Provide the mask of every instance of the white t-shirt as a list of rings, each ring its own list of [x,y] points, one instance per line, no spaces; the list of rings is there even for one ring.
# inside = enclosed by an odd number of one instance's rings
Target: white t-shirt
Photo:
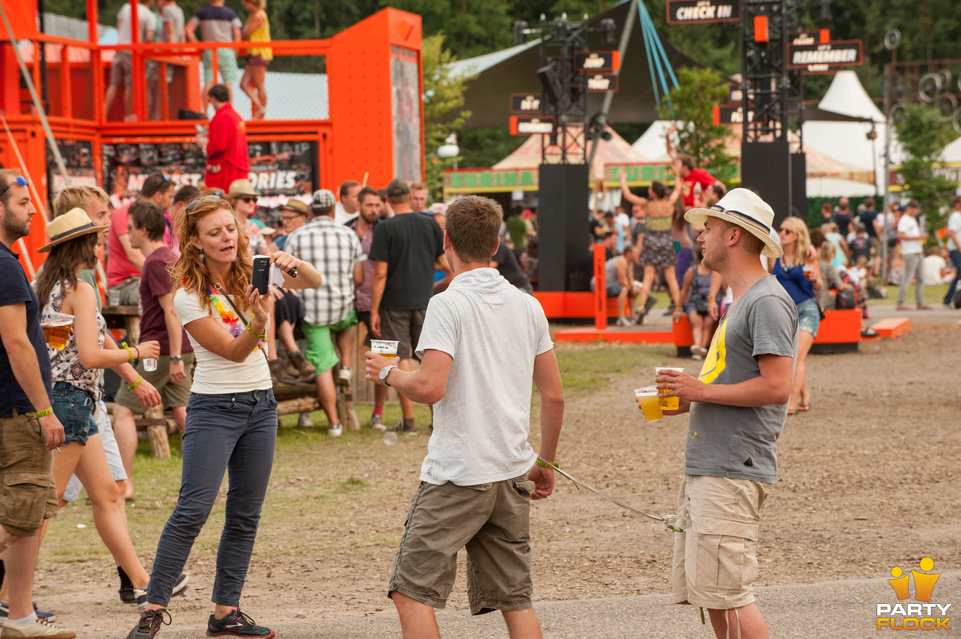
[[[127,1],[119,11],[117,17],[117,44],[132,44],[131,31],[131,6]],[[137,15],[140,26],[140,42],[145,42],[149,31],[156,31],[156,17],[149,7],[141,4],[137,8]]]
[[[191,392],[199,394],[227,394],[272,389],[272,383],[265,354],[266,343],[262,341],[258,347],[252,351],[242,363],[232,362],[205,349],[191,334],[189,324],[196,320],[207,317],[212,317],[228,332],[235,337],[246,329],[242,321],[237,317],[232,325],[223,319],[219,306],[231,317],[236,317],[228,303],[219,300],[219,295],[211,295],[211,309],[203,310],[197,292],[189,293],[181,287],[174,295],[174,307],[179,318],[187,333],[194,352],[197,366],[193,378]]]
[[[352,213],[347,212],[341,202],[336,202],[334,219],[335,223],[342,225],[352,220],[358,216],[358,212]]]
[[[947,261],[939,255],[930,255],[922,258],[922,277],[925,285],[937,285],[949,283],[953,280],[953,275],[941,276],[941,270],[948,267]]]
[[[505,480],[526,474],[536,459],[536,454],[528,442],[534,358],[553,348],[546,317],[537,299],[510,285],[495,269],[481,268],[458,274],[445,292],[433,297],[429,303],[417,350],[419,356],[429,349],[448,353],[453,359],[444,397],[434,405],[433,430],[419,479],[430,484],[452,483],[465,486]]]
[[[899,234],[903,233],[910,237],[916,237],[920,236],[920,228],[918,222],[912,215],[902,215],[897,225],[897,231]],[[923,244],[921,240],[901,240],[901,254],[904,256],[921,254],[923,249]]]
[[[961,212],[955,210],[949,215],[947,222],[947,228],[955,232],[960,241],[961,239]],[[947,248],[950,250],[959,250],[958,244],[953,241],[948,236],[947,241]]]

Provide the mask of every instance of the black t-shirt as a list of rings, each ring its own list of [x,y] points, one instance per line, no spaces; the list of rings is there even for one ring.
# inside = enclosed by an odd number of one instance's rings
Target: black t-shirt
[[[850,227],[853,221],[853,218],[850,212],[842,212],[840,210],[834,213],[833,220],[837,227],[838,232],[846,239],[850,231]]]
[[[18,261],[18,256],[0,241],[0,306],[25,304],[27,334],[35,351],[44,385],[49,397],[52,389],[50,360],[39,320],[40,305],[37,297]],[[14,375],[6,349],[0,340],[0,390],[0,418],[12,417],[14,407],[21,414],[42,410],[50,406],[33,406]]]
[[[388,263],[387,281],[380,307],[398,310],[425,309],[433,292],[434,274],[434,265],[436,258],[443,254],[443,232],[433,217],[420,213],[401,213],[379,223],[375,228],[369,257],[373,260]]]
[[[871,257],[871,250],[872,246],[870,240],[867,236],[857,236],[849,242],[849,248],[852,254],[852,262],[856,262],[859,256],[864,255],[869,261]]]
[[[497,250],[493,256],[492,261],[497,262],[497,270],[510,284],[521,290],[532,291],[531,286],[527,278],[522,271],[515,255],[502,241]]]
[[[861,223],[865,225],[865,230],[870,238],[877,237],[877,235],[874,227],[874,223],[878,216],[877,211],[865,210],[859,216]]]

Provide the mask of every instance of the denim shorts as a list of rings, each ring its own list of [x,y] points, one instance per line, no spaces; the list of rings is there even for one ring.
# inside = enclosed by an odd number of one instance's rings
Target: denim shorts
[[[77,441],[84,445],[89,437],[99,432],[93,413],[96,406],[96,399],[93,393],[84,390],[65,382],[56,382],[53,387],[52,400],[52,407],[56,416],[63,426],[65,433],[64,445]]]
[[[805,331],[816,337],[817,337],[820,320],[820,314],[817,302],[814,298],[810,298],[797,305],[798,317],[798,326],[800,331]]]

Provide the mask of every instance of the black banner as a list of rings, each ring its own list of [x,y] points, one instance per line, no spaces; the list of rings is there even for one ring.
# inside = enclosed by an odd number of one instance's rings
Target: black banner
[[[740,13],[739,0],[666,0],[667,24],[713,23],[718,22],[735,22],[740,20]]]
[[[57,145],[66,169],[70,184],[92,186],[98,186],[93,157],[93,143],[88,140],[57,139]],[[51,154],[49,142],[45,144],[46,150],[48,185],[48,201],[51,202],[64,187],[65,183],[52,153]]]
[[[616,92],[618,89],[618,74],[599,74],[590,76],[586,80],[586,90],[589,92]]]
[[[541,113],[543,101],[540,94],[511,94],[511,113]]]
[[[574,54],[574,71],[580,73],[593,73],[605,71],[613,71],[619,69],[619,51],[576,51]]]
[[[788,45],[788,68],[801,68],[810,73],[823,73],[836,71],[846,66],[862,64],[862,40],[857,40],[807,44],[796,44],[792,41]]]
[[[177,187],[188,184],[198,186],[203,180],[207,161],[202,148],[194,141],[177,143],[102,144],[104,187],[116,206],[132,200],[140,190],[145,179],[151,172],[164,171]],[[248,141],[248,152],[251,166],[249,176],[254,189],[260,192],[262,197],[308,195],[313,192],[317,183],[317,144],[313,141],[294,141],[270,142]]]

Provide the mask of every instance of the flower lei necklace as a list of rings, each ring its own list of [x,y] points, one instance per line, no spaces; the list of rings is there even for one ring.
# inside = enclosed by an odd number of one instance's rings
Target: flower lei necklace
[[[233,337],[237,337],[242,331],[240,324],[240,318],[230,309],[226,308],[222,299],[222,296],[218,294],[212,286],[208,285],[208,293],[212,307],[219,313],[221,321],[229,327],[229,331]]]

